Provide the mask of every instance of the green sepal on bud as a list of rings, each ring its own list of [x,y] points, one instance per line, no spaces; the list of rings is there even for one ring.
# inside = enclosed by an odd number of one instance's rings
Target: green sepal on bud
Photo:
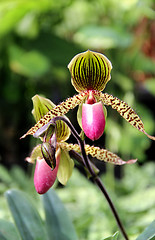
[[[56,150],[54,146],[47,142],[45,142],[41,144],[41,150],[43,157],[48,165],[50,166],[52,170],[54,170],[56,166],[56,160],[55,156]]]

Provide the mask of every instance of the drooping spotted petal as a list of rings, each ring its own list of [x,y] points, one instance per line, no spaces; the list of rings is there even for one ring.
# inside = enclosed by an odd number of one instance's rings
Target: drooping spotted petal
[[[124,119],[137,129],[142,132],[149,138],[153,140],[155,140],[155,137],[150,135],[145,132],[144,125],[142,121],[138,115],[136,113],[128,104],[121,100],[116,97],[113,97],[113,96],[106,93],[105,93],[97,92],[99,93],[95,93],[99,96],[101,101],[106,105],[110,105],[112,108],[117,110]]]
[[[68,66],[69,69],[71,74],[71,80],[73,85],[78,92],[89,90],[95,90],[102,91],[105,87],[107,83],[110,79],[111,78],[110,73],[112,68],[112,64],[111,63],[103,54],[95,52],[88,50],[88,51],[78,54],[72,59]]]
[[[126,161],[123,160],[115,154],[105,149],[101,149],[98,147],[91,146],[89,145],[85,145],[85,148],[86,154],[90,154],[92,157],[96,157],[98,159],[102,161],[109,162],[113,164],[118,165],[131,164],[136,162],[137,160],[138,159],[133,159]],[[80,153],[80,146],[77,144],[69,144],[65,142],[61,143],[60,144],[60,145],[62,149],[66,149],[68,151],[73,150]]]
[[[82,92],[84,93],[81,93],[72,97],[73,98],[69,98],[64,102],[62,102],[62,103],[58,105],[47,113],[44,117],[39,120],[36,125],[31,128],[28,132],[21,137],[22,138],[26,137],[28,135],[33,135],[40,129],[50,122],[52,118],[56,117],[57,116],[62,116],[66,114],[69,110],[74,108],[81,103],[82,100],[86,97],[87,93],[86,92]],[[45,130],[47,129],[46,127]]]

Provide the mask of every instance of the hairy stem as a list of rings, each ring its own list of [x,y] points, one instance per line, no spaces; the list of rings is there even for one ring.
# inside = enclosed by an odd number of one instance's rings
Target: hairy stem
[[[60,120],[64,121],[68,126],[71,130],[72,133],[77,140],[81,150],[81,155],[76,153],[73,150],[71,153],[75,159],[76,159],[80,162],[84,162],[83,163],[88,170],[91,175],[92,178],[95,183],[99,188],[100,190],[104,195],[110,207],[113,214],[125,240],[129,240],[128,236],[126,232],[120,219],[116,209],[110,197],[103,184],[101,180],[96,174],[91,166],[90,161],[85,151],[85,144],[83,140],[82,140],[77,132],[73,126],[70,121],[63,117],[55,117],[53,120],[55,121]]]

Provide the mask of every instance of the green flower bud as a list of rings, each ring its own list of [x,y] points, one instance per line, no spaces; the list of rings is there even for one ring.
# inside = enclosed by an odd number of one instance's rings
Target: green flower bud
[[[56,166],[56,160],[55,156],[56,148],[55,150],[54,146],[47,142],[43,142],[45,143],[42,143],[41,148],[41,150],[43,157],[48,165],[53,169],[51,170],[54,170]]]

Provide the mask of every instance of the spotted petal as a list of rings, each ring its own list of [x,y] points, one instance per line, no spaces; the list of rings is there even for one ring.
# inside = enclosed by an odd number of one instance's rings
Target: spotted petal
[[[99,96],[100,100],[106,105],[110,105],[112,108],[117,110],[124,119],[137,129],[142,132],[149,138],[153,140],[155,140],[155,137],[150,135],[145,132],[144,125],[142,121],[138,115],[136,113],[128,104],[123,101],[122,101],[116,97],[113,97],[113,96],[106,93],[96,92],[97,96]]]
[[[88,51],[78,54],[72,59],[68,66],[69,69],[71,73],[71,80],[73,85],[78,92],[89,90],[95,90],[102,91],[105,87],[107,83],[110,79],[111,78],[110,74],[112,67],[112,65],[110,61],[102,54],[88,50]]]
[[[102,161],[109,162],[113,164],[118,165],[131,164],[136,162],[137,160],[138,159],[133,159],[126,161],[124,161],[119,157],[115,154],[105,149],[101,149],[98,147],[91,146],[89,145],[85,145],[85,148],[86,154],[90,154],[91,156],[96,158]],[[73,150],[80,153],[80,146],[77,144],[69,144],[65,142],[61,143],[60,144],[60,145],[62,149],[66,149],[68,151]]]
[[[33,135],[41,128],[48,124],[51,120],[53,118],[57,116],[62,116],[66,114],[69,110],[74,108],[81,103],[82,100],[86,97],[87,93],[86,92],[82,92],[84,93],[81,93],[72,97],[73,98],[69,98],[64,102],[62,102],[62,103],[58,105],[47,113],[44,117],[39,120],[36,125],[31,128],[28,132],[21,137],[22,138],[26,137],[28,135]],[[45,130],[47,129],[46,127]]]

